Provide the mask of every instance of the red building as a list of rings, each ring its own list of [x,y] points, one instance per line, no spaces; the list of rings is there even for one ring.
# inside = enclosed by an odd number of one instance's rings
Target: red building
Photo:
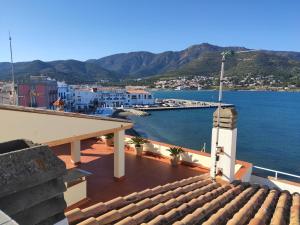
[[[51,80],[44,76],[31,76],[30,81],[18,84],[18,103],[20,106],[35,107],[49,108],[53,108],[53,104],[57,99],[57,83],[55,80]]]

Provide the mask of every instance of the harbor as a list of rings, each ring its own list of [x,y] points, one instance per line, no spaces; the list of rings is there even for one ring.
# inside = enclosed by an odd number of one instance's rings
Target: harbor
[[[215,102],[201,101],[190,100],[180,99],[166,98],[168,99],[156,99],[156,104],[151,106],[135,107],[135,110],[148,111],[153,111],[172,110],[176,110],[193,109],[197,109],[214,108],[218,107],[219,103]],[[229,107],[234,107],[234,105],[232,104],[223,103],[220,105],[224,108]]]

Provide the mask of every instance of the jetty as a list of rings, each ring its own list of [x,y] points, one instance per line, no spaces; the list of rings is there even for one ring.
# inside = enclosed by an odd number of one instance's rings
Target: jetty
[[[144,111],[152,111],[171,110],[175,110],[192,109],[196,109],[215,108],[219,107],[217,102],[199,101],[192,100],[178,99],[157,99],[156,101],[156,105],[143,107],[136,107],[135,110]],[[234,107],[234,105],[232,104],[222,103],[222,107],[224,108],[229,107]]]
[[[139,116],[148,116],[149,114],[150,113],[134,108],[136,109],[130,108],[123,108],[123,111],[128,112],[134,115]]]

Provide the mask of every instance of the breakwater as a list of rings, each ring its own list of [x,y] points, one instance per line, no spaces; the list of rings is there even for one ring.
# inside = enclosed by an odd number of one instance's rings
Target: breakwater
[[[210,108],[214,108],[218,107],[218,103],[217,102],[199,101],[192,100],[178,99],[169,98],[167,99],[157,99],[156,101],[156,105],[152,106],[144,107],[139,107],[135,108],[136,110],[147,111],[153,111],[170,110],[174,110],[193,109]],[[222,103],[222,107],[235,107],[233,106],[235,105],[231,104]]]

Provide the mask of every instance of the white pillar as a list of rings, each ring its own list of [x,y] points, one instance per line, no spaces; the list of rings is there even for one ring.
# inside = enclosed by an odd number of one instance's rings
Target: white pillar
[[[80,158],[81,154],[80,149],[81,151],[81,145],[79,140],[75,140],[77,141],[71,142],[71,161],[75,164],[81,163],[80,162]]]
[[[229,181],[233,181],[235,176],[235,169],[236,151],[237,129],[237,128],[232,129],[220,128],[219,131],[219,146],[223,148],[223,152],[219,156],[219,160],[217,163],[217,167],[216,172],[221,169],[223,176],[222,174],[222,179]],[[213,176],[215,163],[216,159],[215,155],[216,147],[216,139],[217,129],[215,126],[212,130],[211,151],[211,166],[210,173],[213,178]]]
[[[114,177],[117,179],[121,179],[124,177],[125,173],[125,152],[124,147],[125,147],[124,143],[125,135],[124,130],[120,130],[122,131],[115,132],[114,135]]]

